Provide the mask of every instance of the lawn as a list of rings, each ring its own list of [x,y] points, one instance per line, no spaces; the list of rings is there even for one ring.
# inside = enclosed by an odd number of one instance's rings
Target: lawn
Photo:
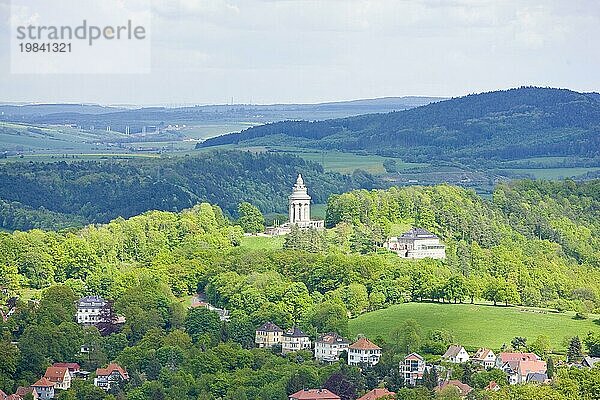
[[[260,249],[261,250],[271,250],[282,249],[284,241],[284,236],[245,236],[242,238],[241,247],[244,248],[254,250]]]
[[[374,338],[380,335],[385,338],[406,319],[414,319],[420,324],[425,333],[434,329],[445,329],[452,333],[456,341],[471,351],[479,347],[487,347],[497,350],[505,343],[509,344],[512,338],[520,336],[533,340],[540,335],[545,335],[550,338],[554,352],[565,353],[565,338],[577,335],[583,337],[590,331],[600,331],[600,327],[593,321],[599,316],[591,316],[586,320],[575,320],[572,313],[558,313],[548,310],[517,307],[496,307],[489,305],[422,303],[405,303],[362,315],[349,321],[351,337],[361,334]]]

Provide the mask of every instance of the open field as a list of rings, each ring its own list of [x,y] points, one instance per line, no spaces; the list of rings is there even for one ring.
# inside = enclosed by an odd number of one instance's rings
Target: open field
[[[264,236],[245,236],[242,238],[241,247],[243,248],[255,250],[271,250],[282,249],[284,241],[284,236],[276,236],[272,237]]]
[[[526,174],[530,175],[536,179],[550,179],[548,180],[567,178],[585,174],[589,172],[595,171],[600,169],[591,167],[590,168],[582,167],[574,167],[570,168],[531,168],[505,169],[508,171],[519,174]]]
[[[489,305],[422,303],[405,303],[362,315],[349,321],[351,337],[361,333],[373,338],[380,335],[387,339],[392,331],[408,319],[414,319],[421,325],[424,334],[433,329],[445,329],[452,333],[456,342],[471,350],[481,347],[488,347],[496,350],[516,336],[526,337],[531,341],[540,335],[548,336],[555,352],[565,352],[565,338],[577,335],[583,337],[590,331],[600,331],[600,326],[593,321],[599,316],[591,316],[586,320],[575,320],[572,313],[558,313],[553,311],[520,307],[496,307]]]

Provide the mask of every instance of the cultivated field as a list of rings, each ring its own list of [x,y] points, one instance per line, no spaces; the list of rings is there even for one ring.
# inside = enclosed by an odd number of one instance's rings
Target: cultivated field
[[[532,342],[538,335],[544,335],[550,338],[554,352],[565,352],[565,338],[579,335],[581,339],[590,331],[600,331],[600,326],[594,321],[599,316],[591,316],[586,320],[575,320],[572,313],[558,313],[551,310],[517,307],[496,307],[488,305],[421,303],[405,303],[361,315],[349,323],[351,337],[361,334],[374,338],[379,335],[389,338],[390,332],[401,325],[406,319],[414,319],[421,325],[424,334],[433,329],[445,329],[452,333],[456,341],[471,351],[479,347],[489,347],[497,351],[504,343],[510,344],[511,339],[517,336],[527,337]]]

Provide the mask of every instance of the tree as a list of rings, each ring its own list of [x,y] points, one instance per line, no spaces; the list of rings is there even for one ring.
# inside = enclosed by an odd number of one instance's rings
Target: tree
[[[548,378],[552,379],[554,376],[555,371],[554,360],[552,357],[548,357],[547,362],[547,371],[546,371]]]
[[[238,223],[246,233],[255,233],[264,232],[265,228],[265,221],[263,216],[259,209],[251,204],[247,202],[241,202],[238,207],[238,215],[239,213]]]
[[[590,331],[584,341],[585,344],[588,349],[589,355],[593,357],[600,357],[600,334],[591,332]]]
[[[538,335],[532,344],[528,345],[528,350],[541,356],[544,357],[550,350],[551,345],[550,340],[547,336],[543,335]]]
[[[347,335],[348,331],[348,317],[346,308],[341,301],[331,300],[326,300],[318,306],[314,308],[311,318],[311,323],[319,333],[335,332],[343,336]]]
[[[527,349],[527,338],[521,337],[516,337],[511,340],[511,345],[514,350],[518,351]]]
[[[346,375],[341,372],[336,372],[327,379],[323,385],[323,387],[338,395],[342,400],[352,400],[356,398],[357,390],[356,386]]]
[[[582,345],[580,340],[578,336],[574,336],[569,342],[567,353],[567,362],[572,363],[578,362],[582,357]]]
[[[219,342],[221,335],[221,322],[218,314],[203,307],[197,307],[190,310],[184,322],[184,327],[194,342],[198,342],[203,335],[207,335],[210,339],[210,341],[214,346]]]
[[[409,319],[404,321],[402,325],[392,331],[390,335],[393,343],[400,353],[406,352],[406,354],[417,351],[420,347],[421,343],[421,338],[422,332],[421,327],[414,319]]]

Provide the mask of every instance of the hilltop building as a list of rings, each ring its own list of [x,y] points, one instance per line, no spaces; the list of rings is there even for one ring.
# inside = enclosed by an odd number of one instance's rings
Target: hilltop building
[[[327,333],[320,336],[315,343],[314,355],[317,360],[324,362],[335,362],[339,361],[339,356],[341,352],[348,349],[350,342],[336,333],[333,332]]]
[[[308,193],[308,190],[300,173],[288,199],[289,218],[288,222],[279,226],[269,227],[267,228],[266,233],[272,235],[283,235],[291,232],[292,225],[302,229],[311,229],[323,230],[325,226],[324,220],[312,220],[311,218],[310,209],[311,197]]]
[[[379,362],[381,355],[381,348],[366,338],[360,338],[360,339],[348,347],[348,365],[356,366],[365,365],[370,367],[375,365]]]
[[[293,327],[293,328],[287,331],[281,336],[282,354],[286,355],[284,354],[301,350],[311,350],[311,342],[309,336],[297,327]]]
[[[255,344],[260,348],[270,348],[277,344],[281,344],[282,339],[281,339],[284,332],[280,327],[275,324],[271,322],[267,322],[257,329],[255,333]]]
[[[418,228],[413,228],[406,232],[399,237],[391,237],[385,242],[384,247],[389,250],[395,252],[402,258],[420,259],[424,258],[445,259],[445,245],[441,243],[438,237],[434,234],[424,229]]]

